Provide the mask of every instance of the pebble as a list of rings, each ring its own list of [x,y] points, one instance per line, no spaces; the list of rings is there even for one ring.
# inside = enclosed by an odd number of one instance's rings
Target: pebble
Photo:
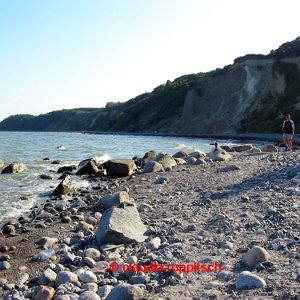
[[[55,292],[54,288],[46,286],[39,286],[35,288],[32,299],[35,300],[51,300],[53,297],[55,293]]]
[[[9,262],[7,261],[4,261],[0,262],[0,270],[2,271],[3,270],[7,270],[11,268],[11,266]]]
[[[243,263],[249,267],[254,267],[257,263],[262,262],[268,261],[270,259],[270,255],[264,248],[257,246],[255,246],[251,249],[243,256],[242,261]]]
[[[78,281],[78,277],[75,273],[68,271],[63,271],[59,273],[58,272],[56,279],[55,285],[58,287],[59,285],[67,283],[75,283],[75,285]]]
[[[156,250],[160,247],[161,243],[161,241],[159,237],[156,237],[154,238],[148,242],[146,244],[146,248],[152,250]]]
[[[82,254],[82,257],[88,257],[94,260],[95,260],[99,259],[101,254],[100,251],[94,248],[88,248],[84,250]]]
[[[97,282],[97,278],[95,274],[94,273],[90,271],[86,271],[86,272],[79,274],[79,280],[85,283],[88,283]]]

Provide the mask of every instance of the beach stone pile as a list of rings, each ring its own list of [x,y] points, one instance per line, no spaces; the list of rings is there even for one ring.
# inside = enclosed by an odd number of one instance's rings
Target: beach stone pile
[[[149,299],[153,297],[164,299],[196,299],[230,299],[236,297],[254,299],[266,296],[281,299],[293,299],[300,282],[300,267],[299,204],[298,153],[262,152],[248,146],[223,150],[218,156],[231,156],[229,160],[214,160],[212,156],[197,151],[189,154],[181,151],[173,155],[148,151],[142,159],[128,160],[113,160],[107,165],[88,160],[82,165],[89,164],[81,176],[90,180],[91,187],[52,195],[47,203],[33,208],[28,215],[5,223],[2,232],[3,238],[8,240],[22,234],[34,234],[34,230],[45,231],[52,227],[59,231],[62,226],[71,226],[67,233],[43,236],[36,241],[37,253],[32,256],[33,264],[42,264],[35,274],[23,267],[13,282],[1,275],[12,270],[14,263],[11,253],[17,251],[18,245],[13,249],[1,242],[0,273],[0,293],[3,299],[111,299]],[[151,272],[129,268],[133,265],[148,266],[152,264],[173,265],[194,262],[205,264],[218,263],[222,268],[217,272],[196,273],[179,272],[174,269]],[[79,171],[74,170],[61,181],[67,181]],[[120,179],[120,175],[126,173],[127,178]],[[120,171],[115,170],[119,163]]]

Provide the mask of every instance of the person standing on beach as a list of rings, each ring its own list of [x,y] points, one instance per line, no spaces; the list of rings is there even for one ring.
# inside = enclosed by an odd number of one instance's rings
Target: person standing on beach
[[[286,119],[283,124],[283,141],[286,147],[287,151],[291,151],[292,149],[292,139],[295,131],[295,127],[294,123],[291,119],[291,118],[290,114],[287,114],[286,117]]]

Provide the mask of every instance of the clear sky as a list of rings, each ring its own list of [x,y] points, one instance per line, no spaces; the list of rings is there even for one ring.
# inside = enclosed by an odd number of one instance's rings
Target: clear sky
[[[300,0],[112,0],[0,0],[0,120],[10,115],[22,113],[38,114],[65,108],[86,107],[103,107],[107,101],[125,101],[142,93],[151,91],[157,86],[182,75],[207,71],[233,63],[234,58],[250,53],[267,54],[285,42],[293,40],[299,35],[299,22]]]

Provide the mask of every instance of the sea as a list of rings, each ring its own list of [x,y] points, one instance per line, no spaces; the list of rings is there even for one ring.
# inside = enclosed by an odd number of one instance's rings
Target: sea
[[[85,159],[97,156],[104,161],[113,158],[131,158],[135,156],[143,157],[144,153],[150,150],[154,150],[158,152],[173,154],[180,150],[191,152],[198,150],[205,152],[210,151],[213,140],[197,138],[171,137],[165,136],[111,135],[53,132],[0,132],[0,159],[4,161],[5,166],[13,162],[20,162],[26,164],[27,170],[21,173],[11,174],[0,174],[0,221],[10,218],[15,218],[27,211],[38,202],[46,201],[54,188],[59,182],[57,170],[60,166],[69,165],[78,165],[79,162]],[[88,185],[87,181],[73,178],[72,183],[78,187]],[[52,180],[44,180],[40,178],[41,174],[51,175],[54,179]],[[51,163],[54,160],[61,160],[60,165],[55,165]],[[231,144],[227,141],[218,141],[224,144]],[[46,158],[50,158],[50,160],[43,160]]]

